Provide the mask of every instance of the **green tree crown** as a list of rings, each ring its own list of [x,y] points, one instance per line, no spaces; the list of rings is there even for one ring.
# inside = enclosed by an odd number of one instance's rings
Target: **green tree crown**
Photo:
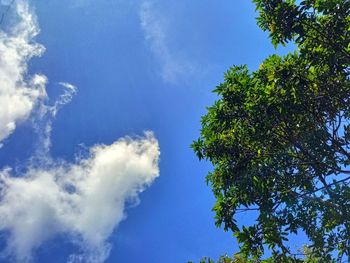
[[[209,107],[206,115],[202,117],[201,136],[191,145],[199,159],[207,159],[214,165],[214,169],[207,177],[217,201],[213,209],[216,213],[216,224],[232,231],[241,244],[241,252],[244,257],[261,258],[268,248],[275,259],[286,263],[287,258],[296,258],[289,246],[289,238],[291,233],[305,232],[310,242],[310,248],[316,256],[322,258],[324,262],[331,262],[336,254],[339,260],[344,256],[350,256],[350,145],[350,83],[349,79],[350,45],[350,0],[308,0],[302,1],[282,0],[253,0],[259,13],[258,24],[263,30],[268,31],[273,45],[284,45],[291,41],[297,48],[296,52],[283,56],[273,55],[262,62],[258,70],[250,72],[246,66],[234,66],[225,73],[223,82],[213,91],[219,95],[219,100]],[[251,212],[258,214],[255,224],[239,227],[235,218],[237,212]]]

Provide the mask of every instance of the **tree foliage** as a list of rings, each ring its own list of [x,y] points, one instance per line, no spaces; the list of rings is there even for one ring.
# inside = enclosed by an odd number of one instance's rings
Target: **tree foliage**
[[[280,261],[276,262],[274,258],[270,258],[263,260],[252,259],[248,259],[243,256],[240,254],[235,254],[234,256],[230,257],[227,255],[221,256],[216,263],[279,263]],[[303,255],[306,257],[302,259],[289,258],[283,262],[287,263],[324,263],[323,259],[319,258],[313,254],[312,250],[306,247],[304,247]],[[214,263],[216,262],[212,259],[207,257],[200,259],[200,263]],[[190,261],[189,261],[188,263],[194,263]]]
[[[258,24],[263,30],[268,31],[273,45],[284,45],[291,41],[297,48],[296,52],[283,56],[274,55],[264,60],[257,71],[250,72],[246,66],[234,66],[225,73],[224,81],[214,90],[220,97],[202,118],[201,137],[191,145],[200,159],[207,159],[214,165],[214,169],[207,177],[217,201],[213,209],[216,213],[216,225],[223,225],[225,230],[231,230],[241,244],[241,252],[245,257],[260,258],[269,249],[275,259],[282,261],[294,256],[288,242],[291,233],[305,232],[310,242],[310,247],[315,255],[322,258],[324,262],[330,262],[336,253],[339,260],[344,256],[350,257],[350,83],[349,78],[350,64],[350,0],[307,0],[303,1],[283,0],[254,0],[259,13]],[[234,216],[239,212],[251,212],[258,218],[252,225],[238,226]]]

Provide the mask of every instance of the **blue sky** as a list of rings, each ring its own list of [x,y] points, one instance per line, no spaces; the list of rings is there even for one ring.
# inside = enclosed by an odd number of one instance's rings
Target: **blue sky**
[[[254,7],[250,1],[171,0],[56,0],[38,1],[16,0],[0,26],[0,76],[0,197],[1,262],[178,262],[197,261],[203,256],[217,257],[226,253],[232,254],[238,251],[238,246],[231,234],[215,227],[211,208],[215,202],[210,189],[205,183],[205,176],[211,168],[208,163],[198,161],[189,146],[199,135],[200,118],[216,98],[211,91],[222,81],[224,72],[232,65],[247,64],[253,71],[267,55],[287,50],[274,50],[267,37],[256,25]],[[11,1],[2,0],[0,12],[4,12]],[[253,219],[248,215],[240,215],[241,222]]]

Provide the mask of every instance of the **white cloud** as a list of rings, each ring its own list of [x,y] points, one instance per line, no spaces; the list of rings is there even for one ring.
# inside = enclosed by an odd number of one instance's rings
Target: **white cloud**
[[[0,261],[11,257],[17,262],[29,262],[34,258],[35,250],[49,240],[59,235],[64,235],[74,244],[78,246],[78,253],[69,256],[68,262],[101,263],[108,257],[111,246],[107,241],[113,231],[125,217],[125,207],[128,201],[137,202],[139,193],[149,186],[158,175],[159,145],[152,132],[147,132],[144,137],[136,138],[125,137],[116,141],[110,145],[95,145],[88,152],[87,156],[78,158],[72,162],[57,160],[50,157],[52,121],[61,107],[70,102],[77,90],[73,85],[63,82],[59,83],[65,90],[52,105],[47,105],[48,100],[45,89],[47,78],[42,75],[27,76],[27,64],[29,59],[42,53],[44,48],[32,40],[39,31],[35,19],[25,0],[18,0],[15,5],[18,15],[18,23],[8,32],[0,31],[0,142],[10,135],[18,123],[31,117],[33,125],[39,136],[38,146],[23,174],[14,174],[15,168],[0,168],[0,233],[6,233],[6,248],[0,256]]]
[[[136,139],[126,138],[120,139],[110,145],[97,145],[91,148],[88,158],[78,160],[74,163],[56,162],[51,162],[48,168],[30,167],[22,177],[11,177],[11,169],[5,169],[0,172],[0,229],[9,233],[7,252],[14,255],[19,263],[30,260],[33,250],[38,247],[45,241],[59,234],[67,234],[74,242],[78,243],[85,254],[70,256],[71,262],[78,262],[83,258],[82,262],[103,262],[108,255],[109,247],[106,241],[116,227],[125,216],[124,211],[126,200],[135,200],[139,194],[158,176],[158,165],[159,149],[158,144],[152,133],[147,133],[145,137]]]
[[[178,52],[176,52],[169,47],[168,38],[168,29],[166,26],[165,17],[158,13],[156,11],[152,2],[148,1],[143,1],[139,13],[141,24],[145,39],[148,44],[150,49],[158,59],[161,66],[161,75],[164,81],[172,82],[176,82],[180,78],[185,75],[190,73],[191,74],[196,70],[196,66],[191,63],[186,59]]]
[[[32,124],[35,130],[38,135],[38,140],[37,144],[36,151],[32,157],[34,159],[38,162],[43,163],[50,161],[47,157],[50,153],[51,141],[52,121],[55,117],[58,111],[65,105],[71,102],[74,96],[77,92],[77,88],[73,85],[69,83],[65,82],[59,82],[58,84],[62,86],[63,90],[62,94],[58,96],[53,105],[47,105],[43,103],[40,103],[37,108],[33,115],[32,120]]]
[[[39,31],[36,22],[35,16],[29,10],[29,8],[25,1],[18,1],[15,6],[18,18],[18,22],[11,29],[6,32],[0,29],[0,103],[1,107],[0,114],[0,142],[9,136],[15,129],[18,123],[27,119],[32,111],[40,100],[46,97],[45,87],[46,83],[46,77],[39,75],[35,75],[31,77],[26,76],[27,70],[27,62],[34,56],[40,56],[44,50],[43,46],[33,42],[33,38],[37,35]]]
[[[64,89],[64,91],[56,101],[53,107],[51,107],[52,114],[55,116],[60,108],[71,101],[73,97],[77,92],[77,88],[73,85],[69,83],[65,82],[59,82],[59,83]]]

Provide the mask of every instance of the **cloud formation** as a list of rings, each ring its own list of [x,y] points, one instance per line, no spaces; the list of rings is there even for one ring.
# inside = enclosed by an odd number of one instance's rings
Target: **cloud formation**
[[[75,163],[55,162],[46,167],[30,167],[26,173],[20,177],[11,177],[11,169],[5,169],[0,172],[0,229],[10,232],[6,252],[15,256],[18,262],[25,262],[31,259],[32,251],[47,240],[59,234],[67,234],[73,241],[79,243],[84,255],[71,255],[70,262],[103,262],[108,255],[109,247],[106,241],[116,227],[124,217],[124,211],[126,200],[135,200],[140,192],[150,185],[159,173],[158,168],[159,146],[152,133],[147,133],[145,137],[136,139],[126,138],[120,139],[110,145],[96,145],[90,149],[88,157],[82,159],[78,159]]]
[[[68,263],[101,263],[108,257],[111,246],[108,242],[108,238],[125,217],[125,207],[128,202],[138,202],[138,195],[159,176],[158,161],[160,153],[158,143],[152,132],[146,132],[143,137],[133,138],[127,137],[117,140],[110,145],[98,144],[90,148],[83,157],[78,157],[73,162],[57,160],[50,157],[52,121],[61,107],[70,102],[77,91],[73,85],[65,82],[58,83],[64,88],[62,93],[52,105],[48,105],[48,99],[45,88],[47,81],[46,77],[42,75],[27,76],[27,62],[34,56],[41,55],[45,48],[32,41],[39,31],[34,15],[25,0],[17,0],[15,6],[19,21],[8,32],[0,31],[0,124],[0,142],[10,135],[18,123],[30,118],[39,137],[37,148],[23,173],[14,175],[15,168],[8,167],[0,169],[0,231],[6,238],[6,247],[0,256],[0,261],[11,258],[16,262],[31,262],[35,257],[35,250],[49,240],[59,236],[65,236],[78,248],[78,252],[67,259]]]
[[[44,51],[44,47],[34,42],[33,39],[39,32],[35,17],[29,10],[28,4],[20,0],[16,6],[16,10],[18,17],[18,22],[10,29],[6,32],[0,29],[0,103],[1,107],[0,114],[0,143],[12,133],[15,129],[17,124],[27,119],[32,111],[41,99],[46,97],[45,87],[46,83],[46,77],[41,75],[27,76],[27,66],[28,62],[32,57],[41,55]]]
[[[150,49],[159,61],[161,68],[161,75],[164,81],[170,82],[174,83],[185,74],[192,73],[196,70],[196,67],[177,52],[176,52],[169,47],[168,30],[166,26],[165,19],[162,15],[158,13],[154,7],[153,2],[149,1],[143,1],[140,8],[139,12],[139,16],[146,43],[148,44]]]

